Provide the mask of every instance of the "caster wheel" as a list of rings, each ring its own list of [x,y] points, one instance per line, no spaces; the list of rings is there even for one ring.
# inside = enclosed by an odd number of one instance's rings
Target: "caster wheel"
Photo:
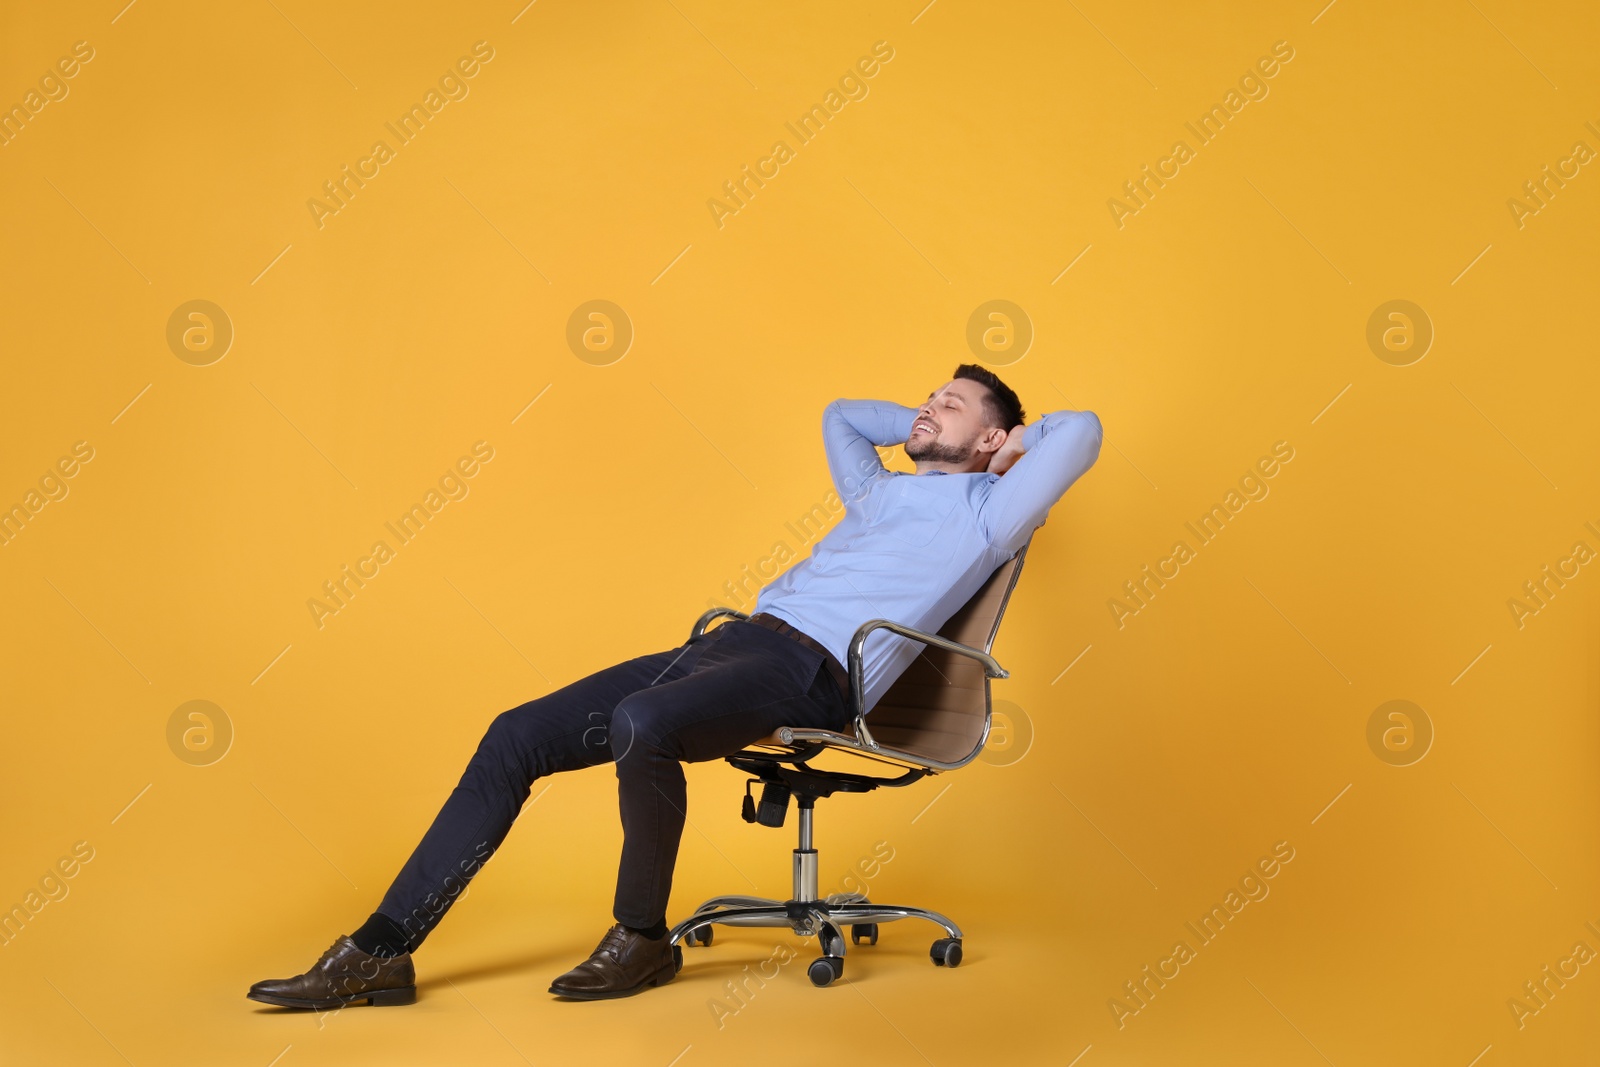
[[[825,957],[841,957],[845,954],[842,936],[833,928],[824,926],[818,936],[820,945]]]
[[[688,932],[683,939],[684,943],[693,946],[710,946],[713,941],[713,927],[708,925]]]
[[[936,966],[956,967],[962,959],[962,941],[957,938],[942,938],[933,942],[930,951],[930,956]]]
[[[860,923],[851,925],[851,938],[853,943],[858,944],[864,942],[870,945],[875,945],[878,940],[878,927],[876,923]]]
[[[813,985],[819,987],[827,986],[843,975],[843,959],[831,956],[824,956],[818,958],[811,963],[808,969],[808,976]]]

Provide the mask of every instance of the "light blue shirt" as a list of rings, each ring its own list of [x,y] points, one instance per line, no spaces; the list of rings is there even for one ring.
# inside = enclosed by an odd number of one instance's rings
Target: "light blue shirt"
[[[927,632],[937,632],[1001,565],[1024,545],[1058,499],[1097,460],[1102,440],[1101,423],[1091,411],[1057,411],[1026,426],[1021,440],[1025,453],[1002,475],[987,472],[953,473],[935,470],[920,474],[888,471],[874,448],[907,441],[920,408],[882,401],[839,399],[826,406],[822,426],[828,465],[846,514],[803,558],[759,591],[755,610],[777,616],[821,643],[846,667],[849,641],[864,621],[883,618]],[[871,632],[863,647],[864,707],[869,711],[925,646],[882,629]]]

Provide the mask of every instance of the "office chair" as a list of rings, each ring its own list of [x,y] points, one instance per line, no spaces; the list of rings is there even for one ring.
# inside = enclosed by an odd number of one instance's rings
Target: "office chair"
[[[979,755],[988,737],[991,723],[990,679],[1010,676],[989,653],[1027,552],[1027,542],[933,635],[883,618],[868,620],[854,633],[847,652],[854,722],[844,733],[820,729],[784,727],[725,760],[753,777],[746,784],[742,818],[771,827],[782,826],[791,796],[798,807],[798,844],[793,853],[793,899],[785,901],[742,895],[712,896],[669,932],[681,968],[682,945],[711,945],[714,925],[789,927],[800,937],[817,936],[823,952],[807,969],[812,984],[824,987],[843,975],[845,944],[841,926],[850,925],[852,942],[876,944],[879,924],[906,918],[924,918],[941,927],[946,935],[933,942],[929,953],[935,966],[955,967],[962,959],[962,931],[949,917],[927,909],[870,902],[864,893],[845,892],[818,899],[818,854],[812,843],[814,801],[837,792],[861,793],[882,787],[903,787],[926,777],[963,767]],[[869,633],[883,628],[926,646],[867,714],[863,712],[863,647]],[[822,770],[807,765],[820,754],[837,750],[901,770],[895,777]],[[718,617],[749,618],[731,608],[713,608],[698,618],[691,635],[698,636]],[[749,789],[758,780],[764,786],[757,806]]]

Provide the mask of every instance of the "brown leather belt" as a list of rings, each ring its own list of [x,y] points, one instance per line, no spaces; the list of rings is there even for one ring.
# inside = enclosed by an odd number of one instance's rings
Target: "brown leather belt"
[[[847,708],[852,706],[851,686],[849,674],[828,649],[819,642],[780,618],[763,612],[758,612],[748,617],[747,621],[782,634],[810,649],[821,653],[824,658],[823,664],[837,684],[844,704]]]

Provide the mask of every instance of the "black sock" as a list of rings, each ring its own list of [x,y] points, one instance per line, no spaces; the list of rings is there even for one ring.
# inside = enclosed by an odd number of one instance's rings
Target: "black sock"
[[[392,957],[408,953],[416,946],[411,944],[403,928],[387,916],[375,911],[361,927],[349,936],[361,951],[376,957]]]
[[[626,928],[646,938],[653,940],[658,940],[666,936],[669,929],[664,919],[658,921],[653,925],[647,928],[629,926],[623,924]]]

